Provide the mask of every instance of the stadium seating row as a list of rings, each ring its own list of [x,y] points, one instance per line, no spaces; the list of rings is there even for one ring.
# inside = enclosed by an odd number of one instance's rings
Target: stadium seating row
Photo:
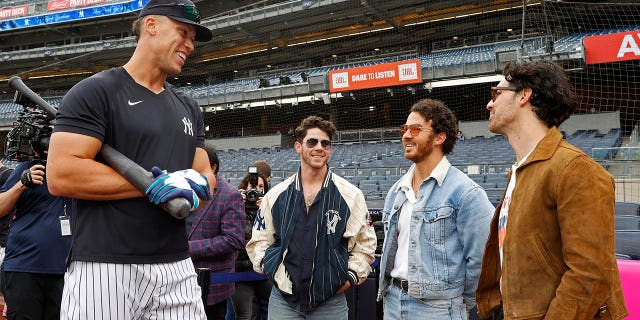
[[[341,175],[350,177],[359,176],[366,176],[375,178],[388,175],[400,175],[404,173],[398,168],[408,168],[411,163],[403,157],[401,144],[399,140],[362,143],[335,144],[329,164]],[[501,135],[488,138],[482,137],[476,137],[457,142],[453,153],[447,156],[451,163],[458,166],[492,164],[510,164],[516,160],[506,139]],[[273,164],[274,170],[285,171],[297,170],[297,156],[292,148],[254,148],[236,150],[218,151],[225,164],[223,172],[244,171],[247,165],[256,159],[263,159]],[[591,156],[592,149],[601,147],[610,148],[619,147],[622,141],[620,129],[616,128],[603,135],[594,130],[579,130],[567,137],[568,141]],[[498,183],[505,179],[484,176],[475,180],[479,183]],[[500,170],[496,172],[485,171],[477,172],[482,174],[499,173],[505,170]],[[463,168],[466,173],[474,174],[467,169]]]
[[[533,54],[544,54],[546,49],[546,38],[527,39],[523,44],[519,41],[509,41],[464,48],[433,52],[414,57],[420,59],[422,68],[427,69],[478,64],[488,62],[495,64],[497,52],[512,50],[524,50]],[[255,90],[259,88],[260,79],[267,80],[270,86],[280,86],[280,77],[286,76],[290,78],[292,83],[303,83],[305,79],[301,76],[302,72],[295,72],[283,72],[282,74],[244,79],[239,79],[234,81],[202,86],[180,88],[186,93],[197,99]],[[554,44],[554,52],[582,51],[582,39],[586,36],[619,32],[637,29],[637,25],[621,28],[595,31],[569,35],[559,39]],[[353,63],[307,69],[305,73],[309,75],[324,75],[331,71],[397,61],[398,57],[389,57],[382,59],[375,59]],[[402,59],[410,58],[403,55]]]

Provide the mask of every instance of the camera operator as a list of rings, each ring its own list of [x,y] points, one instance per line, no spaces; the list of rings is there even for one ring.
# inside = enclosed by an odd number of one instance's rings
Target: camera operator
[[[260,281],[237,282],[235,294],[232,298],[236,320],[261,319],[260,308],[254,308],[254,298],[268,300],[271,290],[271,283],[267,280],[258,280]],[[259,173],[257,167],[249,167],[249,172],[240,183],[238,187],[242,195],[245,204],[246,220],[246,224],[245,243],[250,240],[254,220],[264,195],[269,189],[267,179],[263,174]],[[236,263],[236,272],[253,272],[253,267],[251,262],[247,255],[246,250],[242,249],[239,253]]]
[[[69,252],[71,244],[69,199],[53,196],[49,193],[45,176],[46,158],[46,150],[48,146],[48,137],[32,142],[35,155],[31,161],[23,161],[16,167],[0,190],[0,217],[12,213],[11,228],[8,236],[5,256],[2,268],[6,293],[5,299],[8,307],[8,319],[59,319],[67,256]]]
[[[6,215],[0,218],[0,266],[4,258],[7,239],[9,233],[10,227],[10,223],[11,215]],[[7,180],[13,170],[14,169],[9,168],[0,161],[0,186],[4,184]],[[4,306],[3,316],[6,316],[6,303],[4,299],[4,290],[2,284],[0,280],[0,303]],[[3,277],[0,274],[0,279]]]

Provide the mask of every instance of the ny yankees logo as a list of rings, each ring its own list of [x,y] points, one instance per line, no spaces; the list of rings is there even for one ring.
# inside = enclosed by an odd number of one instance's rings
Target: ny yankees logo
[[[188,135],[193,136],[193,129],[191,120],[186,118],[187,117],[183,117],[182,121],[184,125],[184,133],[186,134],[190,134]]]
[[[337,210],[330,210],[325,213],[325,214],[327,222],[327,234],[333,234],[336,232],[336,228],[337,224],[341,219]]]
[[[260,210],[258,210],[254,222],[254,226],[257,231],[263,230],[267,228],[266,227],[265,221],[262,215]]]

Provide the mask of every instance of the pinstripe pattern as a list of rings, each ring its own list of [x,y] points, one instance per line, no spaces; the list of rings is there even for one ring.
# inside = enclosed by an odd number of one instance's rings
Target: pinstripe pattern
[[[375,233],[368,222],[368,212],[363,194],[359,189],[329,170],[319,194],[320,200],[315,202],[311,207],[312,214],[317,217],[315,232],[315,244],[308,244],[309,251],[315,249],[315,257],[311,260],[312,276],[309,288],[309,308],[313,309],[332,296],[347,279],[357,284],[365,281],[371,269],[370,264],[373,260],[376,243]],[[260,273],[265,273],[281,292],[292,294],[301,294],[293,290],[295,280],[290,275],[285,262],[289,253],[290,243],[295,236],[298,242],[301,235],[294,236],[294,230],[297,226],[295,216],[301,213],[304,207],[302,188],[298,173],[272,188],[264,197],[253,228],[252,237],[246,247],[249,256],[253,263],[254,270]],[[346,248],[338,243],[345,238],[349,239]]]
[[[63,293],[60,319],[67,320],[100,319],[104,320],[115,319],[195,319],[202,320],[206,319],[201,298],[201,290],[197,284],[195,271],[191,258],[176,262],[153,264],[122,264],[72,261],[65,276],[65,284]]]
[[[363,193],[356,187],[343,178],[334,174],[333,180],[340,193],[350,209],[351,214],[347,222],[346,229],[343,237],[348,238],[348,249],[349,253],[348,268],[356,272],[360,284],[365,281],[371,269],[370,265],[373,261],[372,253],[375,252],[377,241],[373,228],[368,221],[368,210]]]
[[[336,186],[340,190],[340,194],[349,207],[351,214],[347,222],[346,230],[343,237],[349,238],[348,246],[349,254],[348,268],[354,270],[359,278],[359,282],[364,282],[371,270],[370,265],[373,261],[373,254],[377,241],[372,227],[368,225],[368,211],[364,197],[361,191],[342,177],[332,174],[330,176]],[[283,194],[292,183],[300,184],[297,180],[298,175],[294,175],[272,188],[263,199],[260,209],[260,216],[264,221],[266,229],[259,229],[255,224],[252,233],[252,238],[247,245],[247,250],[250,258],[254,263],[254,270],[259,273],[263,273],[262,265],[270,261],[263,261],[266,249],[275,241],[276,230],[274,228],[272,209],[273,203]],[[299,205],[301,194],[293,192],[285,195],[289,198],[284,202],[288,205],[279,214],[283,215],[290,214],[296,211],[291,206]],[[284,288],[289,288],[291,285],[283,265],[278,268],[276,281],[280,284],[280,289],[288,293]],[[287,224],[280,227],[280,234],[288,234],[295,224],[292,218]]]

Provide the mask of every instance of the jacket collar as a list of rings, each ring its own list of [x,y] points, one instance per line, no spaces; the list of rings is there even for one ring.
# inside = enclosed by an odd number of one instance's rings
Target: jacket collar
[[[430,178],[434,178],[439,186],[441,187],[451,165],[445,155],[432,171],[428,177],[424,181],[428,180]],[[407,172],[401,180],[396,189],[396,191],[401,190],[407,191],[412,188],[412,184],[413,174],[416,167],[414,162]]]
[[[300,167],[295,177],[295,186],[298,191],[302,190],[301,179],[301,167]],[[330,168],[327,164],[327,169],[325,177],[321,188],[325,188],[328,186],[332,172]]]
[[[553,155],[557,149],[559,145],[563,139],[563,137],[559,130],[554,126],[549,129],[547,133],[534,149],[525,162],[518,167],[522,167],[536,161],[542,161],[550,159]]]

